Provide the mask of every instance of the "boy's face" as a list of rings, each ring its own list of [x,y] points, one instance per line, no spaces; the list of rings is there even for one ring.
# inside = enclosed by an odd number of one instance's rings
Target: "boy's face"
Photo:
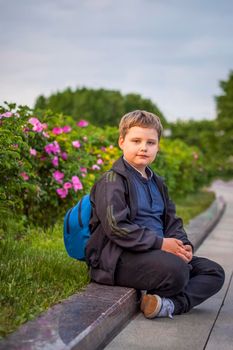
[[[124,139],[121,136],[119,139],[119,146],[122,150],[126,161],[132,165],[137,169],[142,172],[144,172],[147,165],[151,164],[156,157],[159,149],[159,142],[158,135],[157,131],[153,128],[144,128],[136,126],[130,128]]]

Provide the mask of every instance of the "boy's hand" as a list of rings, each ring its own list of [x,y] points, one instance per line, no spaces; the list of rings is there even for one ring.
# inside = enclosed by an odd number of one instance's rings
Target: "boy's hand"
[[[193,256],[192,249],[191,245],[184,245],[184,247],[186,251],[187,255],[186,255],[188,259],[188,263],[189,262],[192,260]]]
[[[186,262],[188,263],[192,258],[192,249],[190,245],[184,245],[182,241],[174,238],[165,238],[163,239],[163,243],[161,249],[161,250],[174,254],[178,256]]]

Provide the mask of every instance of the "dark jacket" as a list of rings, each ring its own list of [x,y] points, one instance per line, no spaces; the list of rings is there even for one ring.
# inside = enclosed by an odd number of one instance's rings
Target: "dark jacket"
[[[105,173],[97,183],[93,187],[91,193],[91,200],[93,208],[91,223],[91,235],[86,248],[86,257],[90,270],[91,278],[96,282],[105,284],[114,285],[114,275],[116,266],[119,258],[123,250],[126,250],[140,253],[148,251],[152,249],[160,249],[164,238],[156,236],[155,232],[150,230],[145,227],[140,227],[132,222],[137,212],[137,201],[136,194],[129,170],[126,167],[121,156],[114,164],[111,170]],[[184,244],[191,244],[184,230],[182,220],[175,215],[175,206],[169,198],[167,189],[161,177],[154,174],[153,175],[163,199],[165,207],[163,216],[164,228],[164,237],[172,237],[182,240]]]

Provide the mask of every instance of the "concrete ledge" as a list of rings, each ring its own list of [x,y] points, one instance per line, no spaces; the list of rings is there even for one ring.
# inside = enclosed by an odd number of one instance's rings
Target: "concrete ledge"
[[[224,198],[220,196],[220,197],[217,198],[207,210],[196,217],[192,220],[191,220],[189,224],[186,228],[186,231],[189,239],[192,243],[196,251],[198,248],[214,227],[218,222],[222,215],[225,209],[226,205]]]
[[[103,348],[125,325],[138,310],[138,299],[136,291],[134,289],[118,287],[112,287],[92,283],[82,292],[74,295],[51,308],[36,319],[25,324],[19,330],[0,342],[0,350],[40,350],[44,349],[49,350],[98,350]],[[220,197],[214,201],[209,209],[191,221],[187,228],[188,236],[196,250],[202,242],[219,220],[225,208],[225,201]]]
[[[61,303],[54,306],[33,321],[29,321],[18,330],[0,343],[0,350],[12,349],[17,350],[30,350],[35,349],[58,350],[79,349],[83,350],[100,349],[114,336],[137,311],[137,292],[133,289],[118,287],[113,287],[90,283],[83,293],[77,293]]]

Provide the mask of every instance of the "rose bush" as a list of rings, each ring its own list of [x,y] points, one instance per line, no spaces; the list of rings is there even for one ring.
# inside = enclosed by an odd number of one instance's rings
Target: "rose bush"
[[[0,229],[2,236],[8,233],[21,234],[27,224],[45,226],[53,224],[64,216],[65,211],[76,202],[85,193],[89,192],[93,184],[103,172],[109,169],[114,161],[120,156],[121,152],[117,146],[117,129],[113,127],[99,128],[89,124],[84,119],[76,122],[70,117],[48,111],[44,114],[30,110],[26,105],[18,107],[14,104],[7,104],[0,107],[0,166],[1,172],[0,195],[0,215],[4,215],[6,219],[2,221]],[[188,146],[180,141],[171,141],[164,139],[161,143],[161,149],[157,160],[152,167],[165,178],[171,193],[182,195],[194,191],[205,183],[207,178],[203,160],[199,150]]]

